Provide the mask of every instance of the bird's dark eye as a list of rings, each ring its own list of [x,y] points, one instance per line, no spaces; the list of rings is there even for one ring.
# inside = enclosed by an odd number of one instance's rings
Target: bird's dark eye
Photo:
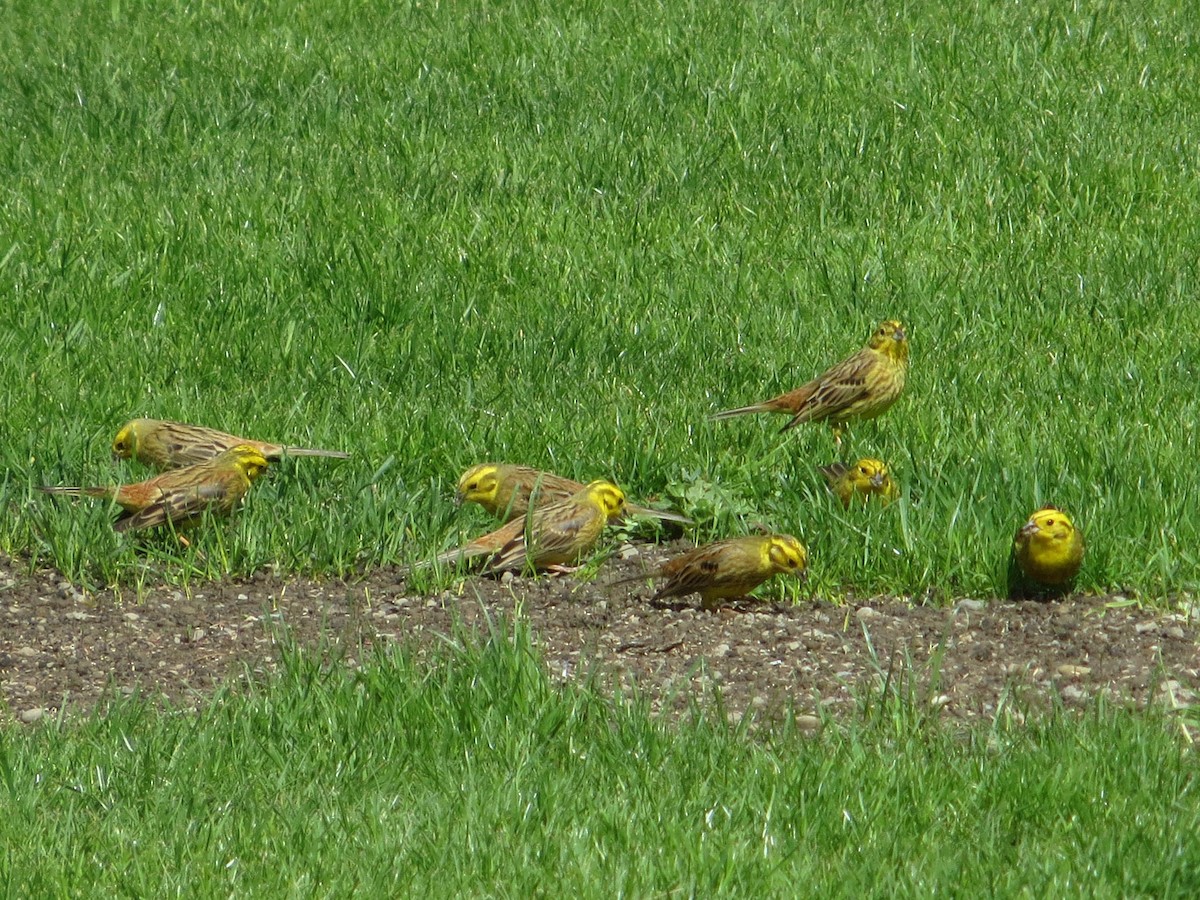
[[[1049,528],[1049,526],[1053,526],[1055,524],[1055,520],[1051,518],[1046,521],[1046,524]]]
[[[870,474],[867,468],[865,467],[860,467],[860,472],[864,475],[868,475]]]

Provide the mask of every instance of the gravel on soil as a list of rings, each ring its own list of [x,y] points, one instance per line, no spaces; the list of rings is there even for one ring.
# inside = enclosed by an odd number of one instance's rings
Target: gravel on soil
[[[484,634],[497,618],[519,616],[527,625],[552,677],[568,680],[597,673],[608,686],[641,691],[655,709],[671,715],[719,691],[726,714],[766,716],[791,709],[801,725],[816,727],[827,717],[851,710],[888,678],[902,678],[918,699],[943,716],[968,721],[1053,702],[1077,709],[1104,695],[1116,702],[1186,711],[1198,701],[1200,656],[1194,615],[1140,607],[1117,597],[1076,596],[1053,602],[962,599],[950,607],[917,606],[899,597],[784,605],[747,599],[710,613],[691,602],[651,606],[647,582],[610,583],[648,568],[673,548],[629,546],[590,583],[567,577],[467,578],[450,590],[431,595],[412,594],[397,569],[377,569],[356,580],[318,580],[268,575],[179,587],[165,585],[144,589],[139,599],[112,589],[85,594],[54,572],[27,574],[0,555],[0,718],[31,723],[60,712],[87,712],[110,696],[136,693],[182,708],[197,708],[223,683],[268,675],[278,661],[280,638],[331,651],[353,667],[373,648],[392,643],[431,648],[462,628]]]

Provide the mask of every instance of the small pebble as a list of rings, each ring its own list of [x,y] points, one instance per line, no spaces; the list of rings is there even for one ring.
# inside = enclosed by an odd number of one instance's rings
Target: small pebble
[[[1063,664],[1058,667],[1058,673],[1065,677],[1082,677],[1090,674],[1091,668],[1085,665]]]
[[[20,721],[26,724],[32,724],[38,721],[45,715],[46,711],[44,708],[32,708],[22,711],[19,716]]]
[[[868,621],[877,618],[881,615],[877,610],[869,606],[865,606],[858,609],[855,613],[856,618],[861,622]]]
[[[823,722],[819,717],[812,715],[798,715],[795,720],[796,726],[803,731],[809,733],[820,731],[823,726]]]

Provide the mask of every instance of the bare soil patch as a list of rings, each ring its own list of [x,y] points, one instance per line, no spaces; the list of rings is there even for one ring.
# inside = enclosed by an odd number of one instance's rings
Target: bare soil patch
[[[638,546],[606,564],[595,582],[571,578],[466,579],[458,588],[430,596],[413,594],[398,570],[376,570],[353,582],[267,576],[204,584],[186,592],[171,586],[151,588],[137,601],[111,590],[85,595],[55,573],[19,574],[12,562],[0,556],[0,673],[5,719],[32,722],[63,709],[86,713],[109,696],[136,692],[185,709],[198,706],[224,681],[261,677],[278,663],[281,636],[305,646],[320,646],[355,666],[376,646],[399,642],[421,648],[440,647],[458,628],[483,634],[505,616],[525,620],[554,678],[571,679],[595,673],[611,687],[635,687],[668,714],[720,691],[728,715],[769,715],[791,708],[813,726],[824,713],[847,711],[888,677],[905,677],[917,696],[946,716],[968,720],[991,715],[1017,697],[1017,708],[1053,702],[1079,708],[1103,693],[1118,702],[1186,709],[1196,702],[1200,673],[1196,623],[1187,614],[1116,604],[1117,598],[1079,596],[1049,603],[961,600],[951,608],[926,606],[892,598],[786,605],[746,601],[716,612],[701,611],[695,602],[656,608],[643,581],[612,587],[609,582],[657,563],[678,547]]]

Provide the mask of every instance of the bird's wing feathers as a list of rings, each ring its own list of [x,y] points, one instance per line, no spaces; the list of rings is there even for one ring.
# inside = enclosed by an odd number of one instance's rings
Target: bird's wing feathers
[[[786,431],[799,424],[810,421],[823,421],[829,419],[837,419],[838,415],[868,395],[867,377],[873,360],[863,352],[846,360],[816,380],[810,396],[796,411],[795,415],[780,431]]]
[[[170,522],[179,523],[202,514],[205,509],[222,501],[226,495],[225,487],[218,484],[204,484],[169,491],[139,511],[121,514],[114,522],[114,529],[120,531],[152,527]]]
[[[486,569],[493,572],[513,568],[523,568],[528,554],[540,563],[544,559],[555,561],[570,557],[577,546],[580,533],[595,521],[596,511],[585,506],[578,506],[567,513],[566,509],[551,507],[542,507],[537,521],[530,520],[528,530],[524,527],[496,552],[486,565]],[[535,541],[530,555],[528,545],[530,537]]]

